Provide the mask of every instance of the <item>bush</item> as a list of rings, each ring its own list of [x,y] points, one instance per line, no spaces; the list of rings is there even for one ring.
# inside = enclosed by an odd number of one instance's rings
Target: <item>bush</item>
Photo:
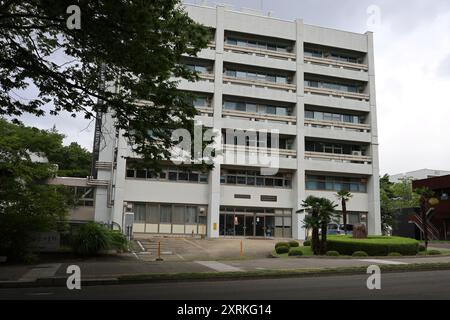
[[[441,255],[441,252],[438,250],[430,250],[426,252],[428,253],[426,254],[431,255]]]
[[[295,248],[300,246],[299,242],[293,240],[288,242],[290,248]]]
[[[108,230],[109,242],[109,247],[110,249],[114,249],[120,252],[124,252],[128,250],[128,241],[124,234],[123,235],[120,231],[112,230]]]
[[[336,251],[343,255],[351,255],[357,251],[364,251],[370,256],[386,256],[392,252],[397,252],[404,256],[413,255],[417,255],[419,248],[419,242],[413,239],[397,237],[393,237],[371,236],[366,239],[355,239],[350,236],[329,236],[327,243],[328,250],[332,251]]]
[[[362,251],[357,251],[353,253],[352,256],[355,257],[366,257],[369,255],[366,252]]]
[[[326,256],[335,257],[340,256],[339,252],[335,251],[328,251],[326,254]]]
[[[72,240],[72,247],[75,253],[84,256],[92,256],[97,255],[100,251],[105,250],[110,248],[111,244],[111,232],[106,228],[96,223],[88,223],[80,226],[77,231]]]
[[[275,244],[275,249],[281,246],[287,246],[289,248],[290,246],[288,242],[279,242]]]
[[[392,252],[388,254],[388,256],[393,257],[397,257],[402,256],[400,253],[396,252]]]
[[[425,252],[426,251],[426,247],[423,245],[419,245],[419,250],[417,251],[421,252]]]
[[[277,248],[276,246],[276,250],[275,248],[277,254],[282,254],[289,253],[290,250],[288,246],[278,246]]]
[[[302,256],[303,254],[302,250],[300,249],[302,248],[296,247],[292,247],[294,248],[290,248],[289,251],[288,255],[291,256]]]
[[[308,247],[312,246],[311,245],[311,241],[309,240],[307,240],[303,242],[303,246]]]

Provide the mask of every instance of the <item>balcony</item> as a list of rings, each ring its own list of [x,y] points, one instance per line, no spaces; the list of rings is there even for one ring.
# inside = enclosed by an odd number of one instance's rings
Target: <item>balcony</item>
[[[296,150],[286,149],[280,149],[268,148],[248,146],[233,145],[229,144],[223,144],[223,152],[243,153],[260,154],[271,156],[275,156],[277,155],[284,158],[293,159],[297,157],[297,153]]]
[[[304,123],[306,127],[323,128],[324,128],[332,130],[336,129],[346,131],[359,132],[366,133],[370,133],[371,129],[370,125],[364,124],[360,124],[343,122],[327,121],[323,120],[305,119]]]
[[[347,163],[359,164],[363,164],[367,165],[372,163],[372,158],[369,156],[364,156],[361,154],[355,154],[357,153],[351,155],[347,154],[338,154],[319,152],[315,152],[305,151],[305,160],[316,160],[336,162]]]
[[[226,118],[230,117],[241,118],[247,119],[253,121],[263,121],[267,122],[272,121],[280,122],[292,125],[296,124],[296,117],[294,116],[283,116],[263,114],[251,112],[232,110],[223,110],[222,113],[223,117]]]
[[[368,94],[349,92],[334,90],[323,88],[319,88],[315,87],[305,86],[304,91],[307,94],[311,94],[332,97],[334,97],[350,99],[361,101],[368,101],[370,100],[370,96]]]
[[[304,58],[304,62],[308,64],[312,64],[317,65],[343,69],[355,71],[368,72],[368,66],[364,64],[355,63],[340,61],[332,59],[316,57],[309,56],[305,56]]]
[[[275,59],[291,61],[296,61],[296,56],[294,53],[286,52],[279,52],[265,49],[249,47],[245,47],[241,46],[228,44],[226,43],[224,46],[224,51],[229,52],[243,54],[247,54],[249,55]]]
[[[223,79],[223,83],[226,84],[234,84],[250,86],[250,87],[255,88],[273,89],[286,91],[290,93],[292,93],[296,92],[296,85],[292,84],[284,84],[272,82],[255,80],[246,79],[240,78],[236,78],[224,75]]]

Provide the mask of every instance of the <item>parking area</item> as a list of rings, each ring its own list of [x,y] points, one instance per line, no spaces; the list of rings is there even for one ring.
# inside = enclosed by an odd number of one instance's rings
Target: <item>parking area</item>
[[[274,248],[275,243],[281,241],[278,239],[233,239],[229,238],[209,239],[183,238],[165,237],[150,237],[146,238],[135,239],[137,247],[136,253],[140,260],[149,261],[153,261],[157,258],[158,252],[158,247],[160,244],[161,258],[167,261],[184,261],[207,260],[224,260],[246,258],[266,258]],[[242,250],[243,256],[241,256],[241,241],[242,243]]]

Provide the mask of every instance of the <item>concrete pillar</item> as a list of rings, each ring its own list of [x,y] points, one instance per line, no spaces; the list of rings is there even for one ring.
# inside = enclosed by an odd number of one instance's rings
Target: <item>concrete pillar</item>
[[[369,83],[370,105],[371,111],[370,111],[371,137],[372,172],[372,176],[369,178],[368,185],[369,204],[368,221],[368,231],[370,235],[381,235],[381,222],[380,201],[379,178],[379,161],[378,148],[379,144],[378,139],[377,114],[376,99],[375,76],[374,50],[373,39],[373,32],[367,32],[368,50],[367,60],[369,69],[368,71],[369,75]]]
[[[304,115],[304,44],[303,40],[304,28],[303,20],[300,19],[296,21],[296,43],[295,47],[296,55],[296,65],[297,65],[295,78],[297,89],[296,88],[297,98],[296,108],[297,128],[296,146],[297,152],[297,170],[294,176],[293,182],[293,186],[295,193],[293,208],[292,237],[295,239],[304,240],[306,236],[303,226],[303,221],[302,216],[294,212],[301,209],[301,203],[305,198],[305,173],[304,169],[305,153],[304,154],[305,146]]]

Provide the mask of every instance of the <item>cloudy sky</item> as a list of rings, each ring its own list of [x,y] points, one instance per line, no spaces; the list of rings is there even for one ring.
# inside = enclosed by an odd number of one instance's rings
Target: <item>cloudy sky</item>
[[[303,17],[305,23],[363,33],[368,30],[375,31],[375,47],[378,117],[380,144],[380,165],[382,174],[387,173],[394,174],[424,168],[450,170],[450,1],[446,0],[312,0],[230,0],[214,1],[210,0],[209,5],[220,3],[229,5],[238,10],[244,7],[261,10],[266,13],[270,10],[274,17],[290,20]],[[81,118],[74,119],[64,115],[58,118],[50,116],[43,118],[26,117],[24,121],[29,124],[43,128],[50,128],[54,125],[68,136],[65,142],[76,141],[88,149],[92,148],[93,125]],[[190,0],[184,2],[200,4],[206,1]]]

